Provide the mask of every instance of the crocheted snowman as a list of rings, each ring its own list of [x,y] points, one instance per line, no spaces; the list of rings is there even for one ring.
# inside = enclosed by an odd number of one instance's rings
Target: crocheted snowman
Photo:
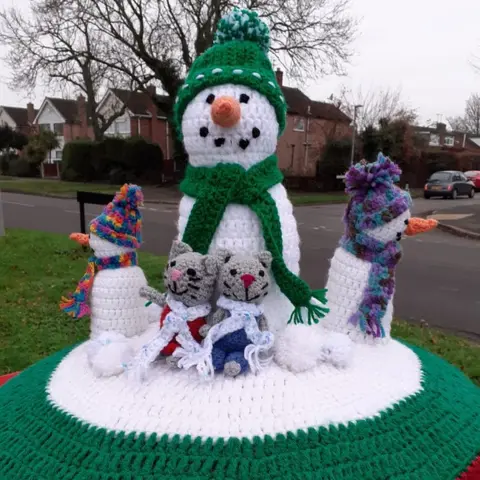
[[[91,221],[89,228],[90,234],[71,234],[72,239],[85,246],[90,246],[94,253],[89,259],[86,272],[80,281],[75,291],[67,298],[63,298],[60,307],[74,319],[90,315],[90,345],[89,355],[94,369],[100,374],[119,372],[117,366],[131,354],[130,342],[126,339],[142,334],[153,319],[158,319],[159,309],[155,306],[145,308],[145,302],[139,295],[140,287],[148,285],[142,269],[138,265],[137,252],[142,240],[141,230],[142,226],[141,215],[139,208],[143,202],[143,196],[140,186],[125,184],[97,218]]]
[[[335,343],[333,352],[344,352],[347,340],[342,340],[343,335],[355,342],[375,344],[389,342],[393,310],[393,298],[395,287],[395,268],[402,255],[400,241],[404,234],[409,236],[428,231],[436,227],[437,223],[434,219],[411,218],[411,196],[394,184],[400,179],[401,170],[395,163],[380,153],[376,162],[368,164],[360,163],[350,168],[346,175],[346,187],[350,200],[344,216],[345,231],[331,261],[326,288],[330,311],[321,322],[322,336],[317,332],[308,332],[301,326],[288,327],[279,341],[277,349],[277,362],[296,371],[312,368],[316,363],[316,356],[324,351],[325,330],[336,332],[339,343]]]
[[[299,237],[291,203],[282,184],[282,175],[278,167],[275,153],[278,138],[285,128],[287,106],[267,55],[269,44],[269,32],[267,26],[252,11],[235,9],[220,21],[213,46],[195,60],[176,101],[174,115],[179,132],[189,156],[189,164],[181,189],[184,194],[179,207],[179,237],[196,251],[204,254],[226,249],[235,254],[251,254],[267,250],[273,255],[271,294],[265,299],[264,308],[270,329],[274,334],[284,329],[288,322],[318,321],[326,311],[321,305],[324,301],[324,291],[313,291],[298,277],[300,256]]]

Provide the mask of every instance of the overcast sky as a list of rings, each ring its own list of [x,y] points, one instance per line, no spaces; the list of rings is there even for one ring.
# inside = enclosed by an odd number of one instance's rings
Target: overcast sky
[[[443,119],[463,112],[465,101],[472,92],[480,92],[480,77],[470,64],[476,54],[480,57],[480,0],[457,0],[452,2],[443,0],[352,0],[353,14],[361,20],[358,37],[353,46],[356,53],[352,63],[348,68],[348,76],[320,78],[308,86],[307,92],[314,100],[325,100],[332,94],[338,93],[342,84],[356,91],[360,87],[365,91],[377,88],[401,88],[404,100],[419,113],[421,121],[436,120],[438,114],[443,115]],[[9,90],[5,83],[8,73],[4,67],[0,74],[0,105],[15,105],[22,106],[31,98],[38,108],[43,98],[44,91],[39,89],[34,97]],[[0,6],[11,5],[12,0],[0,0]],[[29,0],[16,0],[15,4],[27,5]],[[6,52],[0,48],[0,52],[3,56]]]

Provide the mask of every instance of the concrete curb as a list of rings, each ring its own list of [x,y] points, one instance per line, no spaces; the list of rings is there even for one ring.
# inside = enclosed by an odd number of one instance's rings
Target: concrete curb
[[[456,236],[464,238],[468,238],[474,240],[480,241],[480,233],[474,232],[447,224],[438,222],[438,229]],[[420,217],[426,218],[434,214],[438,211],[432,210],[425,212],[417,214]]]

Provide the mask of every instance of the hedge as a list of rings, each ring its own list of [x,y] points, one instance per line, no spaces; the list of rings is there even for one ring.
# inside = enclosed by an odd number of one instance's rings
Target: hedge
[[[163,163],[163,155],[159,145],[146,141],[143,137],[131,137],[126,139],[113,137],[108,137],[99,142],[87,140],[78,140],[67,143],[63,150],[61,169],[61,178],[70,181],[108,181],[113,184],[142,180],[145,183],[156,183],[160,181]]]

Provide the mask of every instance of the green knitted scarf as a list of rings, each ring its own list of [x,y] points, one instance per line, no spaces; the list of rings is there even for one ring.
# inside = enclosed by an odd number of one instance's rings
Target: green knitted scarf
[[[221,221],[226,208],[230,204],[238,204],[247,206],[255,212],[261,224],[266,247],[273,256],[272,269],[276,282],[281,290],[295,307],[289,319],[289,323],[304,323],[301,308],[306,307],[308,324],[316,323],[327,313],[328,309],[312,302],[312,297],[324,304],[326,303],[325,290],[311,290],[307,284],[288,269],[283,259],[283,245],[280,219],[275,202],[267,191],[282,181],[283,176],[277,165],[277,155],[272,155],[247,170],[236,164],[220,164],[214,167],[187,167],[185,178],[179,187],[183,193],[196,199],[188,220],[182,241],[191,246],[193,250],[203,254],[207,253],[215,233]]]

